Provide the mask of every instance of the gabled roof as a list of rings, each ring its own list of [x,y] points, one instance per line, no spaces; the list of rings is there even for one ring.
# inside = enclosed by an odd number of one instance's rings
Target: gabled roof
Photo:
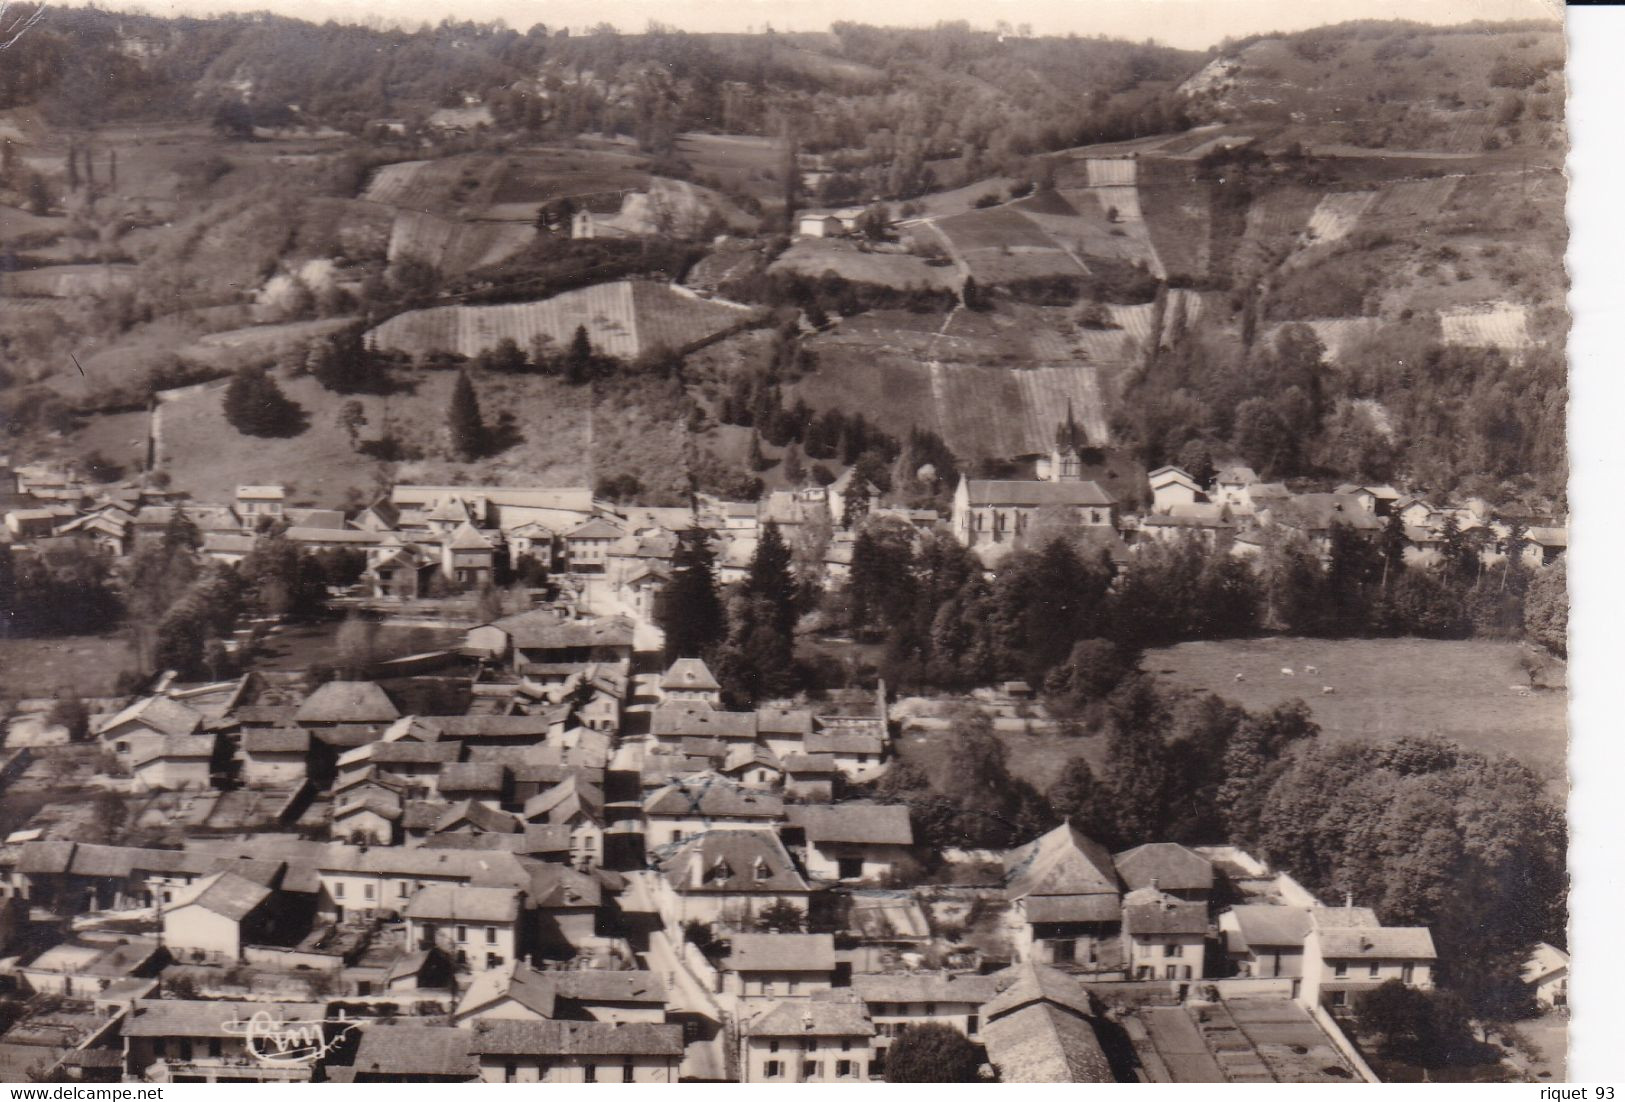
[[[1325,959],[1361,959],[1370,960],[1393,959],[1433,960],[1437,957],[1430,931],[1425,927],[1372,927],[1321,929],[1318,933],[1321,956]]]
[[[549,822],[564,824],[579,813],[599,823],[603,818],[604,795],[597,786],[581,781],[576,774],[571,774],[557,784],[526,801],[524,815],[528,821],[546,817]]]
[[[470,1036],[470,1051],[487,1056],[654,1056],[678,1060],[684,1055],[683,1026],[651,1023],[617,1023],[590,1021],[509,1021],[490,1020],[477,1022],[472,1030],[462,1031]]]
[[[471,515],[471,510],[467,502],[457,495],[449,495],[438,500],[426,511],[422,513],[420,520],[451,523],[466,523]]]
[[[1308,908],[1267,904],[1243,904],[1232,907],[1229,913],[1239,935],[1239,941],[1232,939],[1232,947],[1243,951],[1280,946],[1302,947],[1312,927]]]
[[[1124,934],[1161,934],[1204,935],[1208,927],[1207,909],[1204,903],[1184,902],[1162,892],[1147,888],[1134,891],[1125,896],[1122,907],[1122,921]]]
[[[836,963],[833,934],[736,933],[729,936],[729,951],[723,963],[725,969],[737,972],[833,972]]]
[[[884,749],[884,740],[877,734],[853,730],[828,730],[811,732],[804,740],[805,751],[809,754],[831,754],[838,755],[861,754],[881,754]]]
[[[232,872],[220,872],[204,878],[177,892],[166,908],[166,913],[171,913],[183,907],[195,905],[238,923],[271,896],[272,890]]]
[[[465,800],[455,803],[443,813],[435,823],[432,830],[437,833],[449,830],[461,823],[466,822],[481,832],[505,834],[518,833],[521,825],[516,816],[478,801]]]
[[[295,721],[301,724],[316,722],[331,723],[388,723],[401,717],[399,711],[377,684],[367,681],[331,681],[322,685],[301,704],[295,714]]]
[[[707,666],[702,660],[694,658],[680,658],[667,670],[660,683],[660,688],[664,690],[695,691],[720,691],[721,687]]]
[[[681,702],[658,706],[652,714],[652,732],[655,737],[755,738],[757,734],[757,715],[753,712],[729,712],[695,707]]]
[[[1119,895],[1119,887],[1112,859],[1104,847],[1083,835],[1068,823],[1064,823],[1034,841],[1007,853],[1004,860],[1007,898],[1013,901],[1032,895]]]
[[[501,792],[506,785],[507,771],[501,763],[471,761],[467,762],[452,762],[442,766],[437,787],[443,792],[479,792],[492,793]]]
[[[1108,507],[1116,504],[1116,498],[1094,481],[1052,482],[1004,480],[967,480],[968,501],[971,506],[1036,506]]]
[[[725,893],[740,892],[765,893],[808,892],[808,886],[794,867],[788,854],[774,832],[760,829],[726,829],[705,831],[683,841],[673,850],[658,859],[660,870],[679,893]],[[697,865],[701,874],[700,883],[693,883],[693,869]]]
[[[812,731],[814,722],[812,712],[806,709],[787,708],[767,706],[756,709],[757,731],[763,735],[782,734],[807,734]]]
[[[216,1000],[163,999],[134,999],[131,1010],[119,1029],[124,1036],[197,1038],[226,1037],[241,1034],[243,1025],[260,1012],[268,1012],[274,1022],[303,1022],[323,1018],[326,1008],[322,1003],[276,1003]]]
[[[621,526],[602,517],[594,517],[564,534],[565,540],[590,539],[617,539],[625,534]]]
[[[553,973],[537,970],[521,959],[516,959],[503,969],[492,969],[475,975],[457,1006],[453,1020],[466,1017],[506,999],[511,999],[540,1016],[551,1019],[555,1016],[556,986],[552,981]]]
[[[800,754],[792,753],[784,756],[782,763],[785,772],[793,776],[798,775],[812,776],[821,775],[833,775],[837,770],[833,754]]]
[[[1366,511],[1354,495],[1322,494],[1300,494],[1272,505],[1269,518],[1272,524],[1296,528],[1304,531],[1317,532],[1329,529],[1336,523],[1359,530],[1377,530],[1383,526],[1383,520]]]
[[[154,761],[165,760],[211,760],[217,747],[216,735],[166,735],[140,745],[132,756],[133,766],[137,768]]]
[[[1536,983],[1570,966],[1570,955],[1563,950],[1548,943],[1541,942],[1536,945],[1522,968],[1521,975],[1525,983]]]
[[[513,888],[439,885],[430,885],[419,889],[408,903],[404,913],[406,918],[419,920],[485,922],[517,922],[520,909],[520,894]]]
[[[246,754],[290,753],[302,754],[308,752],[310,740],[309,732],[301,728],[256,728],[245,731],[242,737],[242,748]]]
[[[204,716],[186,705],[165,696],[150,696],[134,702],[102,724],[99,731],[105,732],[133,720],[137,721],[161,734],[172,735],[189,735],[194,733],[203,725]]]
[[[1008,1083],[1105,1083],[1114,1081],[1110,1063],[1089,1020],[1046,1003],[1036,1003],[982,1026],[982,1035],[990,1061],[998,1070],[1001,1081]]]
[[[1118,853],[1113,859],[1117,872],[1128,889],[1132,890],[1151,887],[1153,880],[1162,891],[1204,891],[1212,889],[1214,878],[1212,863],[1200,854],[1178,843],[1149,843]]]
[[[1093,1014],[1093,1004],[1088,990],[1075,978],[1054,968],[1029,961],[1016,965],[994,974],[993,979],[1000,992],[984,1006],[985,1017],[990,1021],[1035,1002],[1047,1002],[1080,1015]]]
[[[1215,481],[1220,484],[1243,485],[1250,485],[1259,481],[1258,476],[1252,468],[1245,466],[1229,466],[1222,469],[1217,473]]]
[[[789,824],[802,830],[809,844],[835,843],[913,845],[913,836],[907,807],[900,804],[879,804],[864,802],[849,802],[835,805],[793,805],[786,810]]]
[[[1193,477],[1182,469],[1176,466],[1163,466],[1149,472],[1147,476],[1148,483],[1154,488],[1160,485],[1173,484],[1182,484],[1187,485],[1194,489],[1200,489]]]
[[[783,801],[777,797],[758,790],[743,787],[711,771],[677,780],[653,792],[643,802],[644,815],[651,817],[722,819],[748,819],[775,821],[783,818],[785,813]]]
[[[517,648],[524,649],[572,649],[586,647],[629,647],[633,645],[635,629],[630,619],[619,616],[570,621],[551,611],[538,609],[493,621],[491,625],[507,633]]]
[[[993,976],[934,971],[872,974],[867,973],[853,974],[851,981],[852,989],[867,1003],[967,1003],[982,1005],[992,1000],[999,993]]]
[[[740,770],[755,767],[763,767],[782,774],[783,770],[778,760],[767,748],[754,744],[735,744],[728,751],[721,771],[731,774]]]
[[[780,1000],[744,1024],[741,1032],[750,1037],[872,1037],[875,1031],[864,1003],[848,991],[819,992],[817,997]]]
[[[364,1027],[353,1061],[354,1070],[358,1073],[383,1075],[393,1079],[411,1076],[433,1076],[456,1079],[475,1079],[479,1073],[478,1062],[473,1053],[473,1035],[471,1031],[451,1027],[371,1023]]]
[[[471,523],[464,521],[451,535],[446,545],[452,550],[489,550],[493,548],[493,542],[476,529]]]

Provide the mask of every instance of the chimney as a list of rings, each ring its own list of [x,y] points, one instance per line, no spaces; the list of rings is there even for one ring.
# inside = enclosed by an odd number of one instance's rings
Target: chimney
[[[1149,885],[1152,890],[1159,890],[1160,877],[1155,876],[1151,876]]]
[[[1348,909],[1352,909],[1354,905],[1353,902],[1353,895],[1351,891],[1345,893],[1345,899],[1344,906]]]

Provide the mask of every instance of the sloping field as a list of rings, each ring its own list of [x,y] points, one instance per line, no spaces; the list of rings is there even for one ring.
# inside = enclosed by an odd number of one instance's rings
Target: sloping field
[[[1147,651],[1141,667],[1180,688],[1212,692],[1252,710],[1266,709],[1296,698],[1307,703],[1326,738],[1388,739],[1408,735],[1435,735],[1486,753],[1508,753],[1536,771],[1559,791],[1566,787],[1566,693],[1556,690],[1520,694],[1513,686],[1528,684],[1518,664],[1522,646],[1505,642],[1402,639],[1340,640],[1273,637],[1247,640],[1195,642]],[[1301,669],[1308,664],[1318,667],[1312,678],[1282,676],[1281,668]],[[1322,694],[1321,686],[1334,687],[1334,694]]]
[[[0,274],[0,294],[26,296],[61,297],[100,296],[132,283],[138,270],[134,265],[113,265],[87,264],[53,266],[44,268]]]
[[[18,208],[9,206],[0,206],[0,242],[25,235],[52,233],[59,233],[67,227],[67,219],[38,216]]]
[[[443,350],[471,357],[509,337],[525,348],[542,336],[562,347],[568,345],[578,327],[584,327],[596,350],[629,360],[658,345],[679,350],[746,322],[755,314],[750,307],[697,296],[685,289],[647,281],[621,281],[571,291],[539,302],[485,306],[434,307],[398,315],[370,331],[379,348],[421,355]]]
[[[678,138],[677,150],[694,169],[697,175],[714,179],[726,189],[743,191],[763,200],[778,197],[782,185],[778,182],[777,167],[783,156],[783,145],[775,139],[745,135],[686,133]]]
[[[1056,426],[1065,421],[1069,399],[1075,419],[1084,427],[1091,443],[1105,444],[1109,434],[1097,370],[1087,367],[1007,369],[935,364],[929,366],[933,401],[939,430],[955,453],[1011,457],[1047,451],[1054,441]]]
[[[1334,365],[1340,364],[1346,351],[1382,331],[1383,319],[1375,317],[1358,318],[1314,319],[1292,323],[1307,325],[1316,335],[1325,349],[1325,361]],[[1273,344],[1284,325],[1276,325],[1266,332],[1265,339]]]
[[[1102,185],[1093,189],[1094,194],[1103,211],[1116,210],[1118,222],[1131,225],[1144,222],[1139,193],[1135,185],[1119,186],[1110,186]]]
[[[396,216],[389,239],[388,256],[392,262],[407,256],[415,257],[430,264],[443,273],[455,275],[501,262],[521,251],[535,239],[535,231],[531,225],[517,222],[468,222],[441,217],[424,211],[402,210]]]
[[[394,205],[402,203],[412,191],[416,178],[433,162],[425,160],[417,160],[384,165],[377,169],[360,196],[364,200],[377,203]]]
[[[1053,241],[1040,229],[1016,210],[1000,207],[973,211],[939,220],[936,224],[952,241],[956,250],[966,253],[978,250],[1025,247],[1040,249],[1055,249]]]
[[[354,317],[337,317],[270,325],[254,326],[209,334],[181,349],[182,355],[224,350],[253,352],[271,357],[290,347],[336,332],[355,321]]]
[[[1132,305],[1109,305],[1107,308],[1116,324],[1131,337],[1143,346],[1152,340],[1152,327],[1155,320],[1155,305],[1151,303]]]
[[[925,195],[912,200],[921,213],[921,217],[942,219],[975,211],[973,204],[984,195],[992,194],[1002,198],[1017,181],[1015,177],[999,176],[980,181],[954,189]]]
[[[1326,195],[1317,205],[1309,220],[1308,231],[1311,238],[1316,244],[1328,244],[1345,238],[1354,230],[1360,218],[1370,207],[1378,196],[1378,192],[1341,192]]]
[[[1159,159],[1142,163],[1137,196],[1149,239],[1166,273],[1171,275],[1204,276],[1209,271],[1211,205],[1205,185],[1191,177],[1189,167],[1183,163]]]
[[[787,271],[817,277],[829,270],[846,279],[898,288],[917,286],[956,288],[959,282],[957,271],[951,264],[932,265],[913,255],[864,251],[849,240],[802,238],[795,241],[771,266],[770,271]]]
[[[1366,215],[1369,222],[1381,222],[1387,229],[1404,229],[1403,223],[1432,223],[1445,210],[1461,177],[1445,176],[1427,179],[1399,181],[1383,189],[1379,198]]]
[[[1501,302],[1482,308],[1439,312],[1444,344],[1477,347],[1496,347],[1508,352],[1522,352],[1530,342],[1527,323],[1527,309],[1523,305]]]
[[[1107,158],[1091,157],[1084,161],[1087,184],[1091,187],[1116,186],[1134,186],[1136,182],[1136,161],[1131,158]]]
[[[1084,265],[1088,267],[1088,257],[1099,257],[1145,264],[1149,270],[1157,270],[1155,253],[1143,226],[1111,223],[1106,216],[1106,207],[1101,205],[1094,189],[1080,188],[1065,189],[1034,196],[1011,205],[1014,209],[1052,236],[1059,245],[1078,254]]]
[[[1086,274],[1086,269],[1034,220],[1009,206],[972,211],[940,220],[933,225],[948,243],[954,258],[967,267],[979,283],[989,286],[1024,279],[1061,275],[1076,276]]]
[[[1136,338],[1126,329],[1111,330],[1080,330],[1075,337],[1075,355],[1079,360],[1094,365],[1122,365],[1131,361],[1135,350],[1144,347],[1145,342]]]
[[[1247,215],[1246,238],[1272,241],[1290,239],[1305,230],[1320,198],[1316,192],[1296,186],[1284,186],[1271,189],[1252,204]]]

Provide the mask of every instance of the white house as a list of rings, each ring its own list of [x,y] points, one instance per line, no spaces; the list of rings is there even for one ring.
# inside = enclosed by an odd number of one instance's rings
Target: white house
[[[408,946],[419,951],[437,946],[448,953],[460,968],[476,972],[506,968],[520,952],[520,924],[526,903],[525,894],[517,889],[494,887],[456,887],[436,885],[419,889],[405,909]]]
[[[817,881],[879,881],[892,873],[914,844],[907,806],[851,802],[834,805],[791,805],[786,811],[787,821],[784,831],[789,847],[801,853],[806,874]]]
[[[743,1056],[740,1069],[744,1083],[862,1082],[869,1079],[873,1054],[874,1027],[862,1001],[848,991],[830,991],[817,998],[784,1000],[771,1004],[741,1026]]]
[[[734,933],[728,937],[728,951],[722,962],[724,991],[741,999],[804,997],[831,989],[835,972],[835,950],[832,934],[758,933]]]
[[[1198,980],[1204,978],[1205,945],[1208,926],[1207,908],[1204,903],[1183,901],[1149,886],[1129,892],[1123,899],[1122,923],[1126,972],[1135,979]]]

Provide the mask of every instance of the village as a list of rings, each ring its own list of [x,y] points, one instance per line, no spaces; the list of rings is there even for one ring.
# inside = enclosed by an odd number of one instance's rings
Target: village
[[[280,485],[240,486],[233,501],[198,502],[138,483],[95,487],[69,471],[8,467],[4,526],[15,561],[84,540],[118,563],[190,519],[202,556],[233,566],[270,538],[309,552],[360,551],[354,583],[328,589],[327,603],[352,615],[462,623],[456,644],[312,683],[300,673],[255,669],[212,683],[163,674],[127,696],[90,702],[82,815],[45,802],[0,848],[0,973],[24,1001],[0,1044],[7,1076],[94,1082],[856,1082],[887,1079],[889,1051],[946,1027],[970,1046],[975,1077],[1011,1082],[1378,1082],[1348,1023],[1359,996],[1386,984],[1428,991],[1439,960],[1429,928],[1383,925],[1368,900],[1318,898],[1292,875],[1231,844],[1185,845],[1150,836],[1114,854],[1068,821],[1008,850],[922,852],[906,804],[875,800],[905,724],[882,683],[732,711],[705,660],[667,647],[658,610],[685,535],[710,545],[722,586],[744,581],[760,548],[812,523],[830,527],[821,582],[849,577],[857,531],[878,519],[950,533],[991,567],[1060,517],[1128,575],[1145,548],[1179,542],[1252,562],[1265,542],[1290,534],[1327,555],[1339,531],[1374,540],[1398,525],[1408,562],[1433,562],[1447,531],[1468,533],[1486,567],[1512,556],[1534,571],[1560,558],[1567,543],[1558,518],[1502,518],[1483,501],[1439,505],[1384,484],[1296,494],[1231,464],[1204,485],[1177,467],[1152,470],[1138,515],[1080,472],[1078,433],[1069,416],[1025,479],[959,481],[950,515],[889,506],[855,474],[747,503],[696,497],[689,508],[613,505],[580,488],[400,485],[360,512],[294,507]],[[3,774],[12,792],[63,780],[45,700],[12,721]],[[1543,944],[1523,970],[1532,997],[1548,1008],[1565,1004],[1567,954]],[[523,558],[537,584],[510,584],[528,606],[488,620],[458,596],[516,578]],[[1033,688],[1010,682],[977,695],[994,710],[1032,710]],[[270,628],[247,615],[228,644],[248,655]],[[107,841],[144,823],[151,842]]]

